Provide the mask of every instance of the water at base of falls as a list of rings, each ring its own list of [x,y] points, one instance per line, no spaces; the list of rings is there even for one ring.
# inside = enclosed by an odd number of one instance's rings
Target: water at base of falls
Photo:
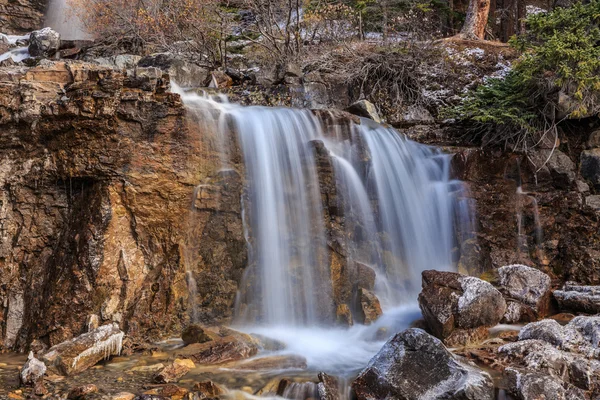
[[[428,269],[451,270],[455,268],[454,251],[472,230],[470,223],[470,208],[461,183],[450,178],[450,157],[433,148],[410,141],[393,129],[362,118],[360,124],[347,120],[337,120],[330,113],[319,119],[312,111],[283,108],[245,107],[229,103],[223,98],[214,98],[183,92],[175,87],[189,109],[201,115],[202,123],[199,132],[217,132],[223,168],[238,168],[246,173],[245,220],[249,259],[238,300],[236,328],[281,340],[287,344],[285,352],[305,356],[310,369],[350,376],[363,367],[393,333],[406,328],[421,315],[415,302],[421,286],[421,272]],[[335,327],[336,303],[330,268],[332,248],[350,265],[357,263],[372,269],[376,275],[375,293],[381,302],[385,314],[369,326],[357,324],[349,328]],[[235,165],[233,153],[239,148],[243,165]],[[326,170],[334,177],[330,181],[323,175]],[[353,309],[353,299],[346,298],[347,305]]]

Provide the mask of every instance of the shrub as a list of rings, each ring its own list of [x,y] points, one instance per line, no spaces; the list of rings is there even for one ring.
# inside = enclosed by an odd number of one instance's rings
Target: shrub
[[[569,8],[558,8],[551,12],[532,15],[526,21],[526,33],[510,40],[511,45],[523,53],[503,79],[491,79],[465,95],[460,104],[443,111],[446,117],[457,118],[468,127],[472,138],[484,145],[504,145],[519,150],[526,149],[536,143],[542,135],[552,131],[556,132],[556,126],[562,117],[578,118],[598,112],[596,103],[600,87],[600,0],[593,0],[586,4],[578,3]],[[564,98],[572,99],[565,103]]]

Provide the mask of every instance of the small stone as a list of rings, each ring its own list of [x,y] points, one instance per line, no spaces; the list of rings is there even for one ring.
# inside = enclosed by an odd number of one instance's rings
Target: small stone
[[[174,362],[164,367],[154,378],[154,382],[159,383],[175,383],[177,382],[190,371],[191,368],[183,363],[176,363]]]
[[[46,372],[46,366],[43,362],[39,360],[34,357],[33,352],[30,352],[27,360],[20,372],[20,381],[22,385],[26,385],[30,386],[34,385],[41,380]]]
[[[160,363],[156,364],[149,365],[133,367],[130,371],[135,372],[157,372],[164,368],[164,364]]]
[[[78,400],[85,399],[86,396],[93,393],[96,393],[98,390],[97,386],[93,384],[89,384],[77,387],[76,387],[70,390],[67,396],[68,399],[73,400]]]
[[[121,392],[111,396],[110,400],[132,400],[136,397],[135,394],[134,394],[127,392]]]
[[[201,398],[212,398],[220,396],[226,393],[226,390],[221,386],[209,380],[210,381],[196,382],[193,387],[193,390],[199,392]]]
[[[181,365],[186,367],[190,369],[190,370],[195,368],[195,365],[193,361],[189,359],[175,359],[174,362],[174,364]]]

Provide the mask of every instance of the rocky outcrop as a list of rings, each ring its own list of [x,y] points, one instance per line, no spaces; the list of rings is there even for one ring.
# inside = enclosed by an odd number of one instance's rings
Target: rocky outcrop
[[[506,303],[501,293],[490,284],[477,278],[464,276],[454,272],[423,271],[423,289],[419,296],[419,305],[427,324],[434,335],[449,345],[465,344],[471,341],[481,339],[488,333],[486,328],[498,324],[503,317],[506,310]]]
[[[493,383],[490,375],[472,366],[458,361],[444,346],[441,341],[431,336],[419,329],[413,328],[399,333],[387,342],[379,352],[369,363],[354,382],[352,386],[358,400],[377,399],[393,399],[404,400],[426,398],[465,399],[481,400],[494,398],[494,392]]]
[[[600,313],[600,286],[586,286],[578,285],[572,282],[567,282],[564,286],[562,290],[555,290],[553,293],[554,298],[557,300],[559,309],[566,311],[594,314]]]
[[[170,53],[157,53],[141,58],[137,65],[140,67],[155,67],[160,69],[171,77],[172,81],[182,87],[199,87],[208,86],[209,76],[209,70],[187,61],[183,60],[182,58]]]
[[[233,171],[220,171],[219,154],[209,136],[200,133],[196,124],[189,125],[179,95],[168,93],[168,79],[160,71],[139,69],[136,73],[126,73],[101,66],[75,62],[63,63],[43,62],[36,68],[0,69],[0,166],[0,347],[24,347],[34,339],[40,339],[51,347],[87,331],[86,320],[89,315],[98,315],[103,323],[116,321],[133,340],[155,340],[168,334],[181,332],[194,307],[199,322],[218,322],[231,316],[238,283],[245,265],[246,250],[241,215],[241,175]],[[198,281],[197,297],[189,301],[185,276],[186,270]],[[198,185],[211,189],[191,208],[194,192]]]
[[[30,32],[36,29],[40,29],[43,23],[44,15],[48,2],[47,0],[21,0],[17,1],[7,0],[0,0],[0,32],[8,34],[22,34]]]
[[[600,318],[579,316],[573,319],[565,327],[553,320],[544,320],[526,325],[521,331],[517,342],[504,345],[499,348],[499,354],[509,362],[511,366],[505,372],[508,378],[510,392],[522,399],[539,392],[538,396],[552,389],[557,393],[551,398],[587,398],[596,396],[600,390],[600,383],[596,378],[600,372],[599,350]]]
[[[93,366],[102,360],[121,353],[124,334],[119,328],[118,324],[109,324],[100,327],[90,332],[81,335],[71,340],[64,342],[52,347],[43,355],[42,360],[49,366],[56,368],[59,373],[66,375],[73,375],[81,372]]]

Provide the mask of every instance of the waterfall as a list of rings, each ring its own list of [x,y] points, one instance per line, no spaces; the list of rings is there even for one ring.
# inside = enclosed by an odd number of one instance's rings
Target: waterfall
[[[70,9],[69,0],[50,0],[46,14],[45,21],[45,25],[60,33],[62,39],[71,40],[83,40],[92,39],[91,35],[87,33],[80,19],[73,10]]]
[[[378,348],[376,330],[382,327],[397,329],[407,326],[418,313],[415,306],[421,283],[421,272],[427,269],[454,270],[458,231],[470,231],[470,209],[463,184],[451,177],[451,157],[434,148],[411,141],[395,130],[362,118],[358,123],[304,110],[235,105],[218,98],[183,92],[175,87],[190,110],[212,121],[204,126],[218,131],[224,168],[237,168],[245,173],[245,233],[249,248],[249,260],[238,297],[238,322],[252,323],[252,331],[277,337],[321,368],[351,369],[365,362]],[[330,323],[335,310],[329,259],[333,236],[340,240],[341,252],[349,264],[357,262],[372,268],[376,274],[375,291],[383,306],[384,316],[369,327],[355,326],[346,333]],[[323,156],[333,168],[334,182],[323,181]],[[337,205],[325,205],[327,195],[323,191],[335,189]],[[463,241],[469,232],[458,232]],[[232,144],[232,132],[237,144]]]

